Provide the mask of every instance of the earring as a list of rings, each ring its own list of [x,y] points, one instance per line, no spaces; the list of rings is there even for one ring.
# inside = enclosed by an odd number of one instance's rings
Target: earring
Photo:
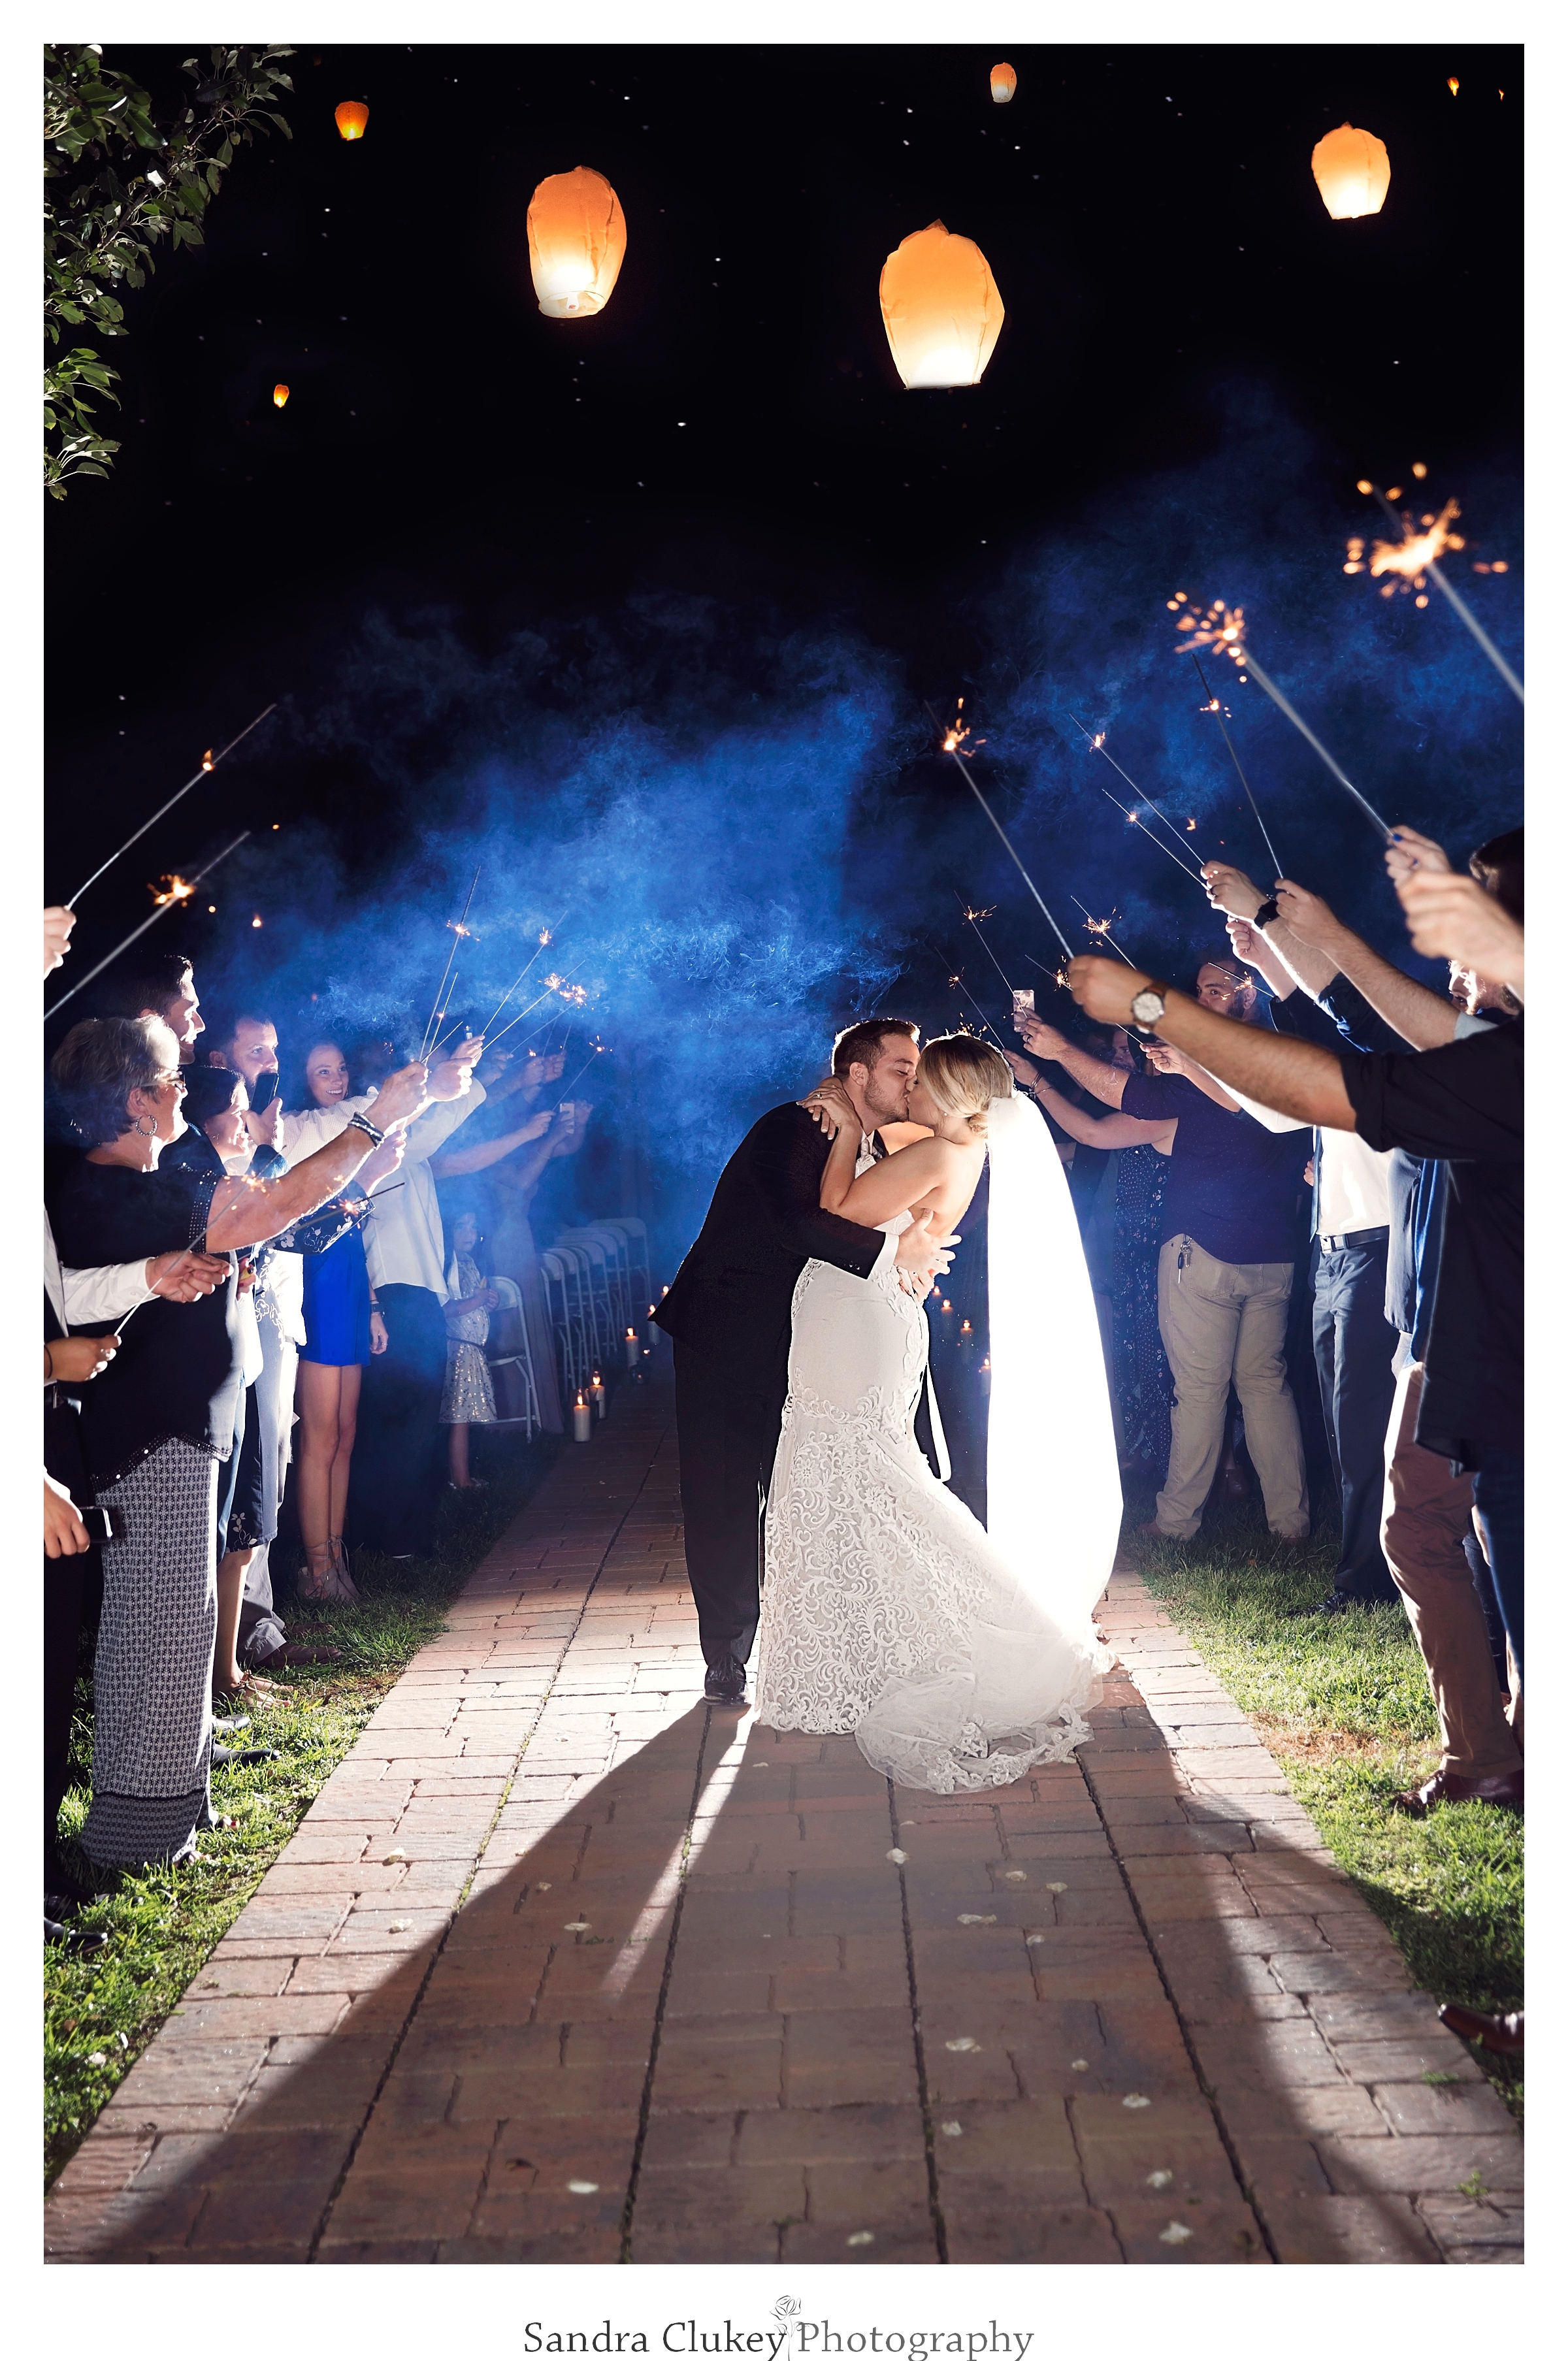
[[[135,1127],[138,1135],[146,1138],[156,1137],[158,1128],[156,1120],[144,1115],[138,1118]]]

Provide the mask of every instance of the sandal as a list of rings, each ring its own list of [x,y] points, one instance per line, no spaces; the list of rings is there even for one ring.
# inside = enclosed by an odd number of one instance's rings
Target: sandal
[[[332,1595],[346,1602],[357,1603],[362,1596],[351,1576],[347,1553],[342,1535],[333,1536],[329,1545],[334,1555],[334,1576],[337,1587]]]
[[[339,1598],[341,1594],[335,1586],[336,1560],[333,1543],[306,1545],[306,1565],[300,1576],[301,1596],[314,1603],[324,1603]]]

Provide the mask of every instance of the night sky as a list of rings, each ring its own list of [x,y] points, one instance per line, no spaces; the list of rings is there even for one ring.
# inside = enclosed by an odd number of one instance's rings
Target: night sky
[[[958,893],[993,903],[1004,963],[1055,954],[920,709],[967,695],[998,801],[1051,903],[1116,906],[1142,957],[1189,961],[1214,924],[1174,864],[1130,856],[1072,745],[1072,716],[1110,730],[1120,760],[1261,873],[1265,860],[1199,727],[1163,602],[1174,589],[1246,599],[1259,649],[1376,804],[1463,849],[1520,814],[1521,712],[1450,616],[1343,577],[1343,539],[1373,524],[1354,478],[1406,484],[1415,457],[1504,581],[1454,574],[1516,664],[1521,649],[1521,54],[1508,48],[1015,48],[1016,100],[991,103],[989,48],[874,49],[321,49],[295,56],[291,140],[259,138],[230,172],[198,253],[163,254],[109,357],[124,375],[113,478],[77,484],[47,518],[49,896],[57,896],[263,704],[284,709],[83,903],[76,973],[148,908],[148,881],[256,827],[214,901],[164,926],[225,985],[303,1005],[327,965],[346,1006],[367,964],[394,1031],[386,923],[411,951],[411,1007],[476,858],[488,858],[495,960],[574,892],[595,1024],[678,1115],[698,1163],[815,1061],[814,1036],[872,1003],[942,1022]],[[877,306],[878,273],[898,240],[938,217],[984,249],[1008,315],[980,388],[916,394],[898,386]],[[1235,730],[1287,864],[1396,950],[1399,933],[1365,825],[1255,689],[1234,691]],[[609,178],[626,212],[629,251],[608,310],[587,322],[542,318],[530,284],[524,215],[535,182],[582,162]],[[1378,216],[1331,222],[1309,170],[1312,144],[1346,118],[1386,140],[1394,177]],[[172,102],[180,51],[109,48],[105,58]],[[732,1090],[718,1111],[689,1101],[718,1023]],[[333,105],[368,101],[366,138],[340,140]],[[107,633],[115,654],[84,676],[75,651]]]

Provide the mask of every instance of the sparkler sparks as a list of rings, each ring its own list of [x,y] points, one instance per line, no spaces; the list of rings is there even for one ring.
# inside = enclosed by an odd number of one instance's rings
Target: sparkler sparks
[[[1442,569],[1439,559],[1450,551],[1462,551],[1466,540],[1449,529],[1461,511],[1457,502],[1450,498],[1438,511],[1421,516],[1420,533],[1409,512],[1401,513],[1395,505],[1403,495],[1398,486],[1383,492],[1365,478],[1355,487],[1364,496],[1374,498],[1402,536],[1397,543],[1375,539],[1368,556],[1365,536],[1354,536],[1348,543],[1343,573],[1395,577],[1382,585],[1381,597],[1414,591],[1417,608],[1428,606],[1427,582],[1435,584],[1522,704],[1524,700],[1523,684]],[[1507,562],[1472,561],[1472,570],[1484,573],[1507,572]],[[1419,462],[1411,473],[1423,479],[1428,469]]]
[[[956,722],[943,736],[943,750],[953,756],[965,780],[1009,854],[1027,887],[1068,957],[1072,957],[1071,949],[1024,865],[970,771],[961,750],[962,741],[969,734],[969,726]],[[927,701],[927,709],[940,730],[935,711]],[[962,698],[958,702],[961,712]]]
[[[1193,637],[1177,646],[1177,654],[1191,654],[1198,646],[1210,646],[1249,666],[1250,675],[1299,731],[1334,777],[1351,794],[1386,841],[1390,832],[1385,822],[1256,661],[1246,643],[1244,609],[1229,609],[1222,599],[1201,610],[1190,605],[1187,593],[1179,591],[1167,608],[1188,610],[1179,615],[1178,628],[1191,630]],[[1249,675],[1245,671],[1239,676],[1245,681]]]
[[[176,873],[163,876],[159,886],[149,886],[155,906],[160,908],[171,904],[191,898],[194,892],[194,884]]]
[[[979,920],[993,917],[995,906],[978,910],[964,904],[959,896],[960,904],[966,922],[971,927],[994,968],[1011,994],[1013,988],[981,929]]]
[[[1085,930],[1110,948],[1132,968],[1135,963],[1114,939],[1110,930],[1118,914],[1113,909],[1108,917],[1096,918],[1090,914],[1087,906],[1075,895],[1069,897],[1084,915]]]
[[[204,753],[199,769],[167,802],[125,840],[111,856],[92,873],[69,899],[66,906],[74,907],[83,895],[110,867],[210,771],[230,752],[277,708],[272,703],[225,746],[215,752],[210,749]]]
[[[186,896],[170,896],[165,900],[110,953],[45,1011],[45,1021],[88,985],[144,933]],[[217,855],[202,868],[189,883],[192,892],[251,834],[247,829],[241,832]]]

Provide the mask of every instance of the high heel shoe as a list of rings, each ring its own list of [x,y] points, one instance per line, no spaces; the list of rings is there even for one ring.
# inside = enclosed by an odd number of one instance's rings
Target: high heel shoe
[[[342,1535],[333,1536],[330,1543],[334,1563],[334,1576],[336,1587],[333,1595],[348,1603],[359,1602],[361,1595],[351,1576],[346,1549]]]

